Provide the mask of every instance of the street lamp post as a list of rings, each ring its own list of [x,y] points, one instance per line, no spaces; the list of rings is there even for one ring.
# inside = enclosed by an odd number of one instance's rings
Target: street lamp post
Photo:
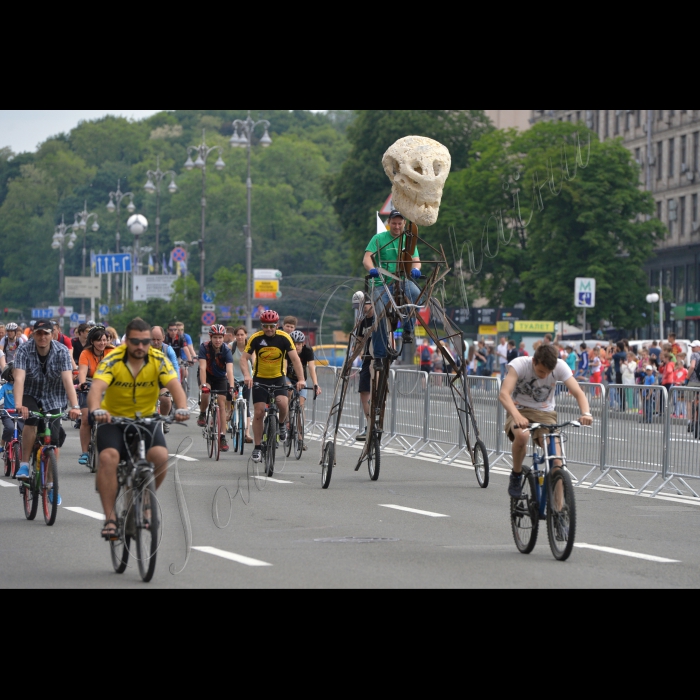
[[[200,290],[203,295],[205,286],[205,261],[206,257],[204,244],[205,240],[206,218],[206,164],[209,157],[214,151],[218,151],[219,157],[215,164],[216,171],[221,171],[225,168],[225,164],[223,160],[223,148],[215,146],[210,148],[207,145],[205,140],[206,130],[203,129],[202,145],[188,148],[188,158],[185,164],[186,170],[191,171],[195,168],[199,168],[202,172],[201,226],[200,253]],[[196,153],[197,157],[195,161],[192,160],[192,155]]]
[[[663,342],[664,334],[664,312],[663,289],[661,287],[658,294],[654,293],[647,295],[646,301],[652,306],[652,314],[651,323],[652,337],[654,332],[653,322],[654,318],[653,305],[659,302],[660,312],[660,317],[659,315],[660,322],[659,337]]]
[[[133,193],[129,192],[125,193],[121,193],[121,181],[119,178],[118,183],[118,187],[116,192],[110,192],[110,200],[106,208],[111,214],[116,211],[117,217],[116,246],[116,252],[118,255],[121,251],[120,244],[121,238],[120,234],[121,212],[121,204],[124,199],[129,198],[130,200],[126,210],[131,214],[135,213],[136,208],[133,201],[134,197]],[[119,282],[117,278],[116,285],[115,296],[119,299]],[[111,294],[111,273],[110,275],[110,296]]]
[[[60,251],[59,280],[59,304],[62,308],[64,304],[65,270],[65,263],[64,244],[70,249],[73,249],[77,240],[77,235],[73,229],[68,236],[68,231],[73,227],[65,225],[65,219],[62,215],[62,222],[56,228],[53,236],[52,249]]]
[[[156,222],[155,261],[155,271],[157,274],[159,269],[160,245],[160,233],[161,219],[160,215],[161,209],[161,183],[166,177],[170,177],[171,181],[168,190],[172,195],[178,192],[178,188],[175,182],[176,174],[173,170],[164,172],[160,168],[160,156],[157,157],[157,169],[154,171],[149,170],[147,173],[148,180],[144,188],[148,194],[156,194],[157,208]]]
[[[233,122],[234,133],[230,143],[232,147],[247,148],[247,218],[246,237],[247,259],[247,324],[248,332],[252,332],[253,286],[252,253],[253,244],[252,239],[252,189],[251,166],[251,154],[255,129],[261,125],[265,127],[265,132],[259,143],[263,148],[267,148],[273,143],[269,135],[270,122],[266,120],[254,121],[249,110],[247,120],[237,120]]]
[[[75,221],[72,227],[74,234],[81,230],[83,233],[82,265],[82,276],[85,277],[87,268],[87,249],[86,242],[88,225],[91,219],[95,218],[91,230],[95,233],[99,231],[98,216],[94,213],[89,213],[87,209],[87,200],[85,202],[83,211],[75,214]],[[81,299],[81,313],[85,314],[85,299]]]

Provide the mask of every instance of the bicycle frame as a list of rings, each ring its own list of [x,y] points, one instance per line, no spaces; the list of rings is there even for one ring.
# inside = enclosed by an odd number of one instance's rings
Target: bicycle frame
[[[541,520],[546,519],[548,505],[549,481],[553,469],[566,469],[567,462],[564,444],[561,433],[550,433],[543,441],[542,453],[535,444],[533,456],[533,466],[529,473],[535,477],[536,487],[536,496]],[[553,461],[562,461],[561,467],[551,467]],[[557,454],[557,444],[561,450],[561,454]],[[539,426],[543,429],[548,426]]]

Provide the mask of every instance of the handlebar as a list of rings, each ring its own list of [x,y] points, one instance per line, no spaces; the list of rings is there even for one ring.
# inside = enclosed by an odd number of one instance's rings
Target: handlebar
[[[172,418],[158,415],[154,417],[133,419],[125,418],[112,418],[109,424],[116,425],[138,425],[149,426],[160,423],[171,425],[177,422]]]
[[[537,423],[532,423],[525,429],[516,426],[513,430],[523,430],[527,432],[531,432],[539,430],[546,430],[551,433],[568,427],[581,428],[588,427],[583,425],[577,421],[570,421],[565,423],[557,425],[548,425]]]
[[[227,395],[229,394],[231,390],[222,391],[216,390],[218,391],[211,390],[210,388],[206,387],[202,387],[202,394],[207,395],[211,395],[215,396],[220,395]]]
[[[29,411],[29,416],[45,420],[53,420],[57,419],[68,420],[69,418],[68,413],[52,414],[44,414],[37,412]]]

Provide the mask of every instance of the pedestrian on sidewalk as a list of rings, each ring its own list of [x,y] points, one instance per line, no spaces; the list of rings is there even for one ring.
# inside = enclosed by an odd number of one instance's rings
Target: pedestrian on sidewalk
[[[497,349],[497,353],[500,371],[500,376],[502,382],[505,378],[506,374],[508,370],[508,345],[507,338],[502,337],[499,345]]]
[[[654,392],[651,387],[656,386],[656,379],[653,367],[650,365],[646,367],[646,375],[644,383],[645,388],[642,393],[643,394],[644,410],[644,423],[652,423],[654,415]]]

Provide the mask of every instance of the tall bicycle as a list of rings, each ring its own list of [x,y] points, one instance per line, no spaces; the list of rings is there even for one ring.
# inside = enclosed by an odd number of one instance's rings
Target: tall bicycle
[[[155,574],[157,555],[160,542],[160,530],[161,518],[160,507],[156,495],[156,486],[155,465],[147,461],[144,432],[158,429],[160,424],[173,424],[172,419],[157,415],[150,418],[129,419],[125,418],[113,418],[111,424],[133,427],[129,442],[127,437],[129,430],[124,431],[128,446],[128,459],[119,463],[117,472],[118,486],[115,519],[117,527],[115,536],[110,542],[111,557],[115,572],[120,575],[125,572],[129,561],[131,543],[136,542],[136,557],[141,578],[144,582],[149,583]]]
[[[37,412],[29,412],[30,417],[38,418],[40,422],[38,428],[36,441],[30,462],[30,479],[20,485],[20,494],[23,500],[24,509],[27,520],[32,521],[36,518],[40,497],[42,502],[44,518],[47,526],[51,527],[55,524],[58,512],[59,494],[59,486],[56,450],[60,448],[52,441],[51,421],[67,419],[67,414],[44,414]]]
[[[574,548],[576,533],[576,504],[573,484],[566,467],[565,436],[560,432],[569,427],[582,428],[580,422],[572,421],[559,425],[530,424],[528,430],[533,433],[539,430],[546,430],[549,434],[543,441],[544,445],[541,449],[535,446],[532,469],[523,469],[523,491],[520,499],[511,499],[511,523],[516,546],[523,555],[533,553],[537,543],[540,521],[546,520],[551,551],[558,561],[568,561]],[[561,468],[551,466],[553,461],[561,461]],[[561,455],[557,454],[557,445],[561,448]]]
[[[21,465],[22,457],[21,432],[19,429],[19,423],[22,422],[22,417],[18,415],[14,409],[8,409],[1,412],[0,417],[7,417],[14,423],[14,430],[12,439],[6,443],[4,455],[4,473],[5,477],[14,479]]]

